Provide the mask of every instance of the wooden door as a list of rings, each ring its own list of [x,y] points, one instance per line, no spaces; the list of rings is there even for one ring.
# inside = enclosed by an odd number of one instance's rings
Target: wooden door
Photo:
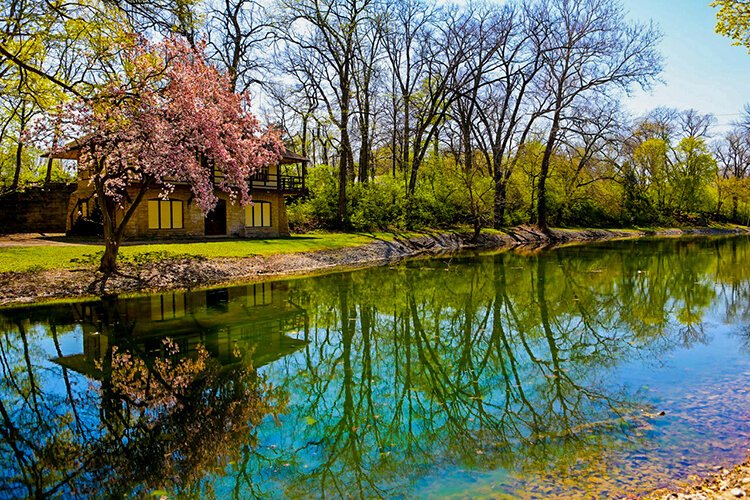
[[[226,235],[227,229],[226,203],[225,200],[219,199],[213,210],[206,215],[205,220],[205,235],[209,236]]]

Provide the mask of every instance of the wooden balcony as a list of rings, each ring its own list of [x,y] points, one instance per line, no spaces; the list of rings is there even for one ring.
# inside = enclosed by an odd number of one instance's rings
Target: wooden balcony
[[[280,175],[263,172],[259,172],[251,176],[252,188],[262,190],[279,191],[288,194],[300,194],[304,192],[305,188],[305,180],[303,176]]]

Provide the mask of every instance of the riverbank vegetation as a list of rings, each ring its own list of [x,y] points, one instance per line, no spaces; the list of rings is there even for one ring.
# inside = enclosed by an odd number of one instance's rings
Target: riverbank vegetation
[[[707,225],[714,221],[747,224],[750,213],[750,184],[747,177],[750,160],[750,135],[736,132],[724,142],[711,146],[708,135],[712,117],[693,112],[659,109],[648,116],[630,122],[601,144],[589,145],[598,152],[586,151],[579,144],[552,156],[547,192],[550,209],[548,222],[557,227],[627,227],[635,225]],[[385,173],[351,186],[348,201],[349,225],[356,230],[383,228],[449,227],[458,224],[491,225],[495,211],[491,173],[479,152],[475,154],[475,171],[469,179],[457,156],[440,154],[429,156],[422,167],[414,194],[410,196],[404,187],[404,178]],[[544,146],[540,141],[526,143],[507,181],[502,226],[536,222],[537,191],[535,187]],[[308,181],[312,195],[290,206],[290,223],[296,230],[336,227],[337,179],[333,168],[323,165],[310,169]]]

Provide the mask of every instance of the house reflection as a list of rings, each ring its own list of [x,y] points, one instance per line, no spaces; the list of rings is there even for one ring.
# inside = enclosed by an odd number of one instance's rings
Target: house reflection
[[[52,359],[56,363],[91,377],[100,376],[95,364],[111,354],[113,345],[145,359],[172,356],[164,342],[167,337],[177,346],[181,357],[194,355],[199,344],[204,346],[208,353],[225,368],[242,363],[259,368],[305,347],[309,329],[306,311],[290,300],[287,283],[258,283],[249,285],[192,292],[171,292],[130,299],[75,304],[71,305],[74,322],[80,325],[82,332],[82,352]]]

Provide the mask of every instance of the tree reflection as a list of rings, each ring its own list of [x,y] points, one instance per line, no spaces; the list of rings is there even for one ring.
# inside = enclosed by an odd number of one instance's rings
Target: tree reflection
[[[113,352],[111,372],[111,394],[104,395],[105,399],[113,398],[120,408],[103,421],[108,435],[95,452],[96,468],[114,471],[108,482],[109,493],[126,494],[136,485],[147,490],[160,488],[201,491],[201,481],[210,474],[221,474],[228,464],[240,459],[243,449],[255,447],[255,429],[265,416],[283,410],[283,397],[260,379],[252,368],[246,366],[223,370],[215,360],[210,359],[206,350],[199,347],[197,359],[183,358],[176,360],[156,359],[150,366],[128,352]],[[179,350],[168,340],[165,347],[170,355],[179,355]],[[101,406],[114,406],[108,401]]]
[[[474,265],[446,269],[443,262],[419,262],[385,280],[377,270],[315,280],[316,291],[303,290],[309,301],[304,303],[318,327],[304,362],[304,384],[292,382],[285,386],[291,394],[304,393],[290,404],[291,421],[301,425],[306,444],[281,460],[307,461],[308,468],[290,476],[286,493],[295,496],[325,491],[365,496],[402,494],[410,490],[436,464],[451,463],[470,470],[502,467],[553,476],[584,455],[593,467],[615,447],[635,447],[644,438],[654,411],[635,394],[607,380],[611,369],[634,358],[659,360],[670,349],[704,340],[701,317],[717,297],[714,285],[706,276],[717,261],[699,248],[679,249],[671,256],[666,248],[644,247],[644,251],[608,249],[608,254],[592,259],[575,255],[576,249],[524,257],[504,253]],[[338,303],[333,303],[331,289],[338,293]]]
[[[133,336],[134,323],[114,320],[120,317],[116,300],[109,300],[100,310],[110,343],[107,353],[94,363],[95,371],[87,372],[88,380],[71,373],[65,363],[53,367],[46,362],[49,352],[30,352],[31,346],[41,344],[40,337],[51,336],[56,354],[62,358],[57,325],[50,317],[46,325],[34,324],[36,339],[29,340],[27,330],[20,321],[2,337],[0,354],[3,370],[2,396],[0,403],[3,466],[2,497],[44,497],[54,495],[90,495],[99,496],[144,495],[153,490],[172,490],[210,495],[205,479],[221,472],[255,445],[255,428],[267,415],[282,412],[286,397],[257,374],[249,359],[226,367],[199,344],[193,353],[183,353],[172,339],[163,338],[160,356],[145,352]],[[64,391],[50,378],[57,369],[62,370]]]

